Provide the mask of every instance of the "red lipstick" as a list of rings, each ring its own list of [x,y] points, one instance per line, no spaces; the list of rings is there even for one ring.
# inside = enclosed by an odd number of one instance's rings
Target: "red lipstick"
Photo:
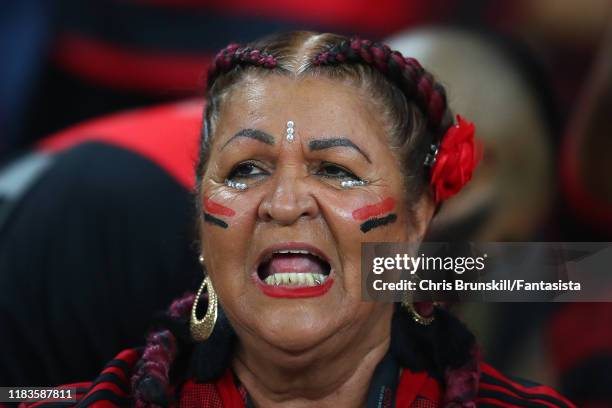
[[[262,251],[258,258],[255,271],[252,276],[257,287],[267,296],[278,298],[304,298],[321,296],[328,292],[334,282],[333,273],[329,259],[321,250],[309,244],[298,242],[289,242],[271,246]],[[299,282],[297,285],[295,279]]]
[[[328,277],[323,284],[315,286],[306,286],[300,287],[267,285],[263,283],[258,279],[256,279],[256,283],[265,295],[276,298],[304,298],[321,296],[328,292],[334,282],[333,277]]]

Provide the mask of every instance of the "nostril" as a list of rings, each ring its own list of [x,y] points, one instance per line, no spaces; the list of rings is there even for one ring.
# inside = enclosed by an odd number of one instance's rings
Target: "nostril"
[[[313,218],[317,216],[319,212],[317,201],[314,196],[314,192],[311,185],[298,177],[278,174],[267,185],[270,189],[263,198],[259,208],[259,216],[262,221],[272,221],[282,225],[290,225],[302,218]]]
[[[275,201],[270,202],[270,204],[263,207],[262,215],[262,219],[269,221],[274,221],[283,225],[290,225],[302,218],[314,218],[318,212],[315,205],[303,199],[296,199],[297,197],[291,200]]]

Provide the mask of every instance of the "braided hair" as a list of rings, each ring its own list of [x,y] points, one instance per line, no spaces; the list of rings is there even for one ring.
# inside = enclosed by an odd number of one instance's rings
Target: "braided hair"
[[[196,169],[196,193],[199,198],[201,181],[206,168],[220,108],[233,88],[249,74],[262,75],[279,74],[299,78],[308,75],[320,75],[341,80],[349,80],[365,90],[387,119],[390,141],[403,165],[409,199],[419,197],[429,185],[429,172],[423,164],[432,144],[437,144],[452,124],[452,115],[448,108],[445,90],[415,59],[409,58],[381,43],[353,37],[305,32],[294,32],[274,35],[244,46],[232,43],[217,54],[208,72],[199,159]],[[194,344],[189,337],[189,314],[195,295],[189,294],[174,302],[157,327],[147,338],[147,344],[132,380],[136,407],[167,406],[173,399],[172,367],[187,367],[187,371],[201,382],[212,381],[220,377],[230,362],[235,335],[221,308],[213,335],[206,342]],[[433,331],[420,327],[399,307],[393,321],[392,352],[403,366],[418,370],[426,369],[447,386],[446,402],[468,401],[475,396],[477,382],[472,381],[475,361],[474,337],[455,317],[443,311],[438,311]],[[201,200],[196,198],[196,207],[200,214]],[[186,356],[192,357],[190,362],[181,361]]]
[[[141,358],[137,363],[131,381],[135,401],[134,406],[138,408],[161,406],[167,406],[171,398],[169,384],[169,377],[170,367],[177,357],[177,334],[165,327],[151,331],[147,338],[146,345]],[[166,313],[167,317],[173,321],[178,322],[187,318],[196,295],[188,294],[173,302]]]

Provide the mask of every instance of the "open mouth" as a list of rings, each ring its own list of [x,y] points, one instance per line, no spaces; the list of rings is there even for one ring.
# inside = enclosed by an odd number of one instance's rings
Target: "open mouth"
[[[323,285],[330,276],[331,268],[330,264],[320,256],[305,249],[285,249],[275,251],[267,255],[258,266],[257,270],[257,274],[260,280],[266,285],[274,286],[297,287],[311,287]]]

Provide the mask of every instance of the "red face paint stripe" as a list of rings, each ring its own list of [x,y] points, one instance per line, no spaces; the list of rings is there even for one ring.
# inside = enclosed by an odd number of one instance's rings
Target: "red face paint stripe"
[[[352,215],[355,220],[364,220],[384,214],[392,210],[395,206],[395,200],[390,197],[378,204],[370,205],[357,209],[352,212]]]
[[[235,211],[231,209],[220,204],[216,203],[206,197],[204,200],[204,208],[206,212],[211,214],[224,216],[231,217],[235,215]]]

